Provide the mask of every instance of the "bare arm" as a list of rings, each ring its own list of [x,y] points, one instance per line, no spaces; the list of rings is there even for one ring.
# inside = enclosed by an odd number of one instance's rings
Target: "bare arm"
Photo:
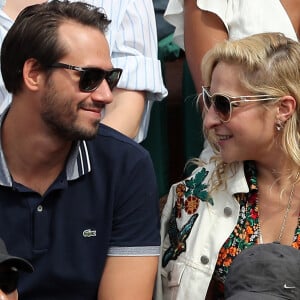
[[[106,106],[105,115],[101,122],[115,129],[132,138],[136,136],[138,132],[144,109],[145,103],[145,92],[136,91],[116,88],[113,92],[114,99],[113,102]]]
[[[158,261],[158,256],[152,257],[108,257],[102,278],[99,287],[98,296],[98,300],[131,300],[135,299],[142,300],[151,300],[154,287],[155,277],[157,271]]]
[[[145,137],[147,130],[148,119],[150,118],[150,102],[160,100],[165,96],[166,92],[162,79],[160,62],[158,59],[158,54],[156,26],[154,10],[152,1],[130,0],[122,2],[115,7],[114,1],[107,0],[109,15],[112,20],[111,35],[108,39],[110,42],[111,56],[113,66],[124,69],[118,85],[118,89],[113,90],[114,100],[107,108],[103,123],[110,126],[132,138],[136,138],[136,142],[141,142]]]
[[[228,35],[225,27],[221,19],[215,14],[200,9],[198,8],[195,0],[184,0],[184,35],[185,51],[188,64],[197,92],[201,92],[202,81],[201,72],[201,62],[204,54],[218,42],[228,39]]]

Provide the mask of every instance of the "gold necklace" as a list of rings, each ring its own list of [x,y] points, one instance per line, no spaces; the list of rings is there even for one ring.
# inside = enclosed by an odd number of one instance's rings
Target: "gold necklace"
[[[286,223],[289,212],[291,208],[292,203],[294,196],[294,189],[300,174],[300,170],[299,169],[296,175],[296,178],[293,184],[292,185],[291,191],[289,197],[287,206],[285,212],[282,222],[279,235],[277,241],[274,242],[279,243],[280,243],[286,226]],[[263,244],[263,240],[260,228],[259,229],[259,240],[260,244]]]

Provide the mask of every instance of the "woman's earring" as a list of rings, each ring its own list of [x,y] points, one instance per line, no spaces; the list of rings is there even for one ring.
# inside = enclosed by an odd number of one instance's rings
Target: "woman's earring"
[[[276,124],[275,122],[275,127],[278,132],[282,130],[284,128],[284,124],[281,120],[277,120]]]

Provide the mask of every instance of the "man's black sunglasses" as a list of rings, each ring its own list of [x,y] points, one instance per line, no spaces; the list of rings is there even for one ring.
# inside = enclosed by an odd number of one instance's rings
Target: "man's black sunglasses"
[[[62,68],[77,71],[81,73],[79,83],[79,87],[80,91],[85,92],[92,92],[98,88],[101,83],[105,78],[109,86],[111,91],[117,84],[119,80],[122,73],[122,69],[118,68],[113,68],[109,70],[104,70],[99,68],[81,67],[66,64],[57,62],[49,66],[51,68]]]
[[[2,266],[0,268],[0,288],[5,294],[9,294],[13,292],[13,291],[17,289],[19,275],[19,271],[14,267]]]

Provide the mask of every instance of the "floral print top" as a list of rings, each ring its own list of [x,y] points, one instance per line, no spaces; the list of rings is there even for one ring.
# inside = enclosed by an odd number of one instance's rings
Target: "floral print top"
[[[249,188],[249,193],[235,194],[236,199],[240,204],[240,212],[238,222],[235,228],[220,250],[213,277],[218,291],[218,299],[224,299],[224,282],[230,266],[234,258],[243,250],[255,244],[259,244],[259,227],[258,202],[258,190],[255,164],[251,161],[247,161],[244,165],[246,178]],[[292,246],[300,250],[300,216],[299,214],[298,222],[293,241]]]

